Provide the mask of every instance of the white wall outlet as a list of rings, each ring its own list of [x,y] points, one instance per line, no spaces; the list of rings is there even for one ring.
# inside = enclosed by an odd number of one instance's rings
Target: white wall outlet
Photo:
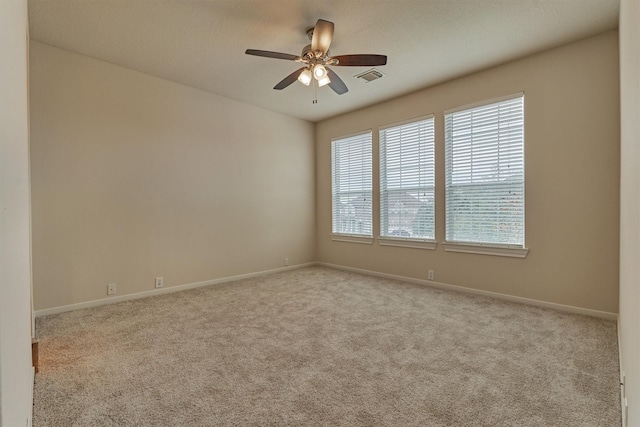
[[[428,273],[428,280],[434,280],[435,278],[435,274],[433,270],[429,270]]]
[[[284,258],[284,266],[289,266],[289,260],[288,258]]]
[[[116,293],[116,284],[114,283],[107,285],[107,295],[115,295]]]
[[[163,277],[156,277],[155,280],[155,288],[162,288],[163,286]]]

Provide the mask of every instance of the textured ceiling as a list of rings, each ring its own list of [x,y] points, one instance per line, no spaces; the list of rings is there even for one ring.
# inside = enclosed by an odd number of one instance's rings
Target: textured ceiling
[[[618,27],[619,0],[252,0],[29,0],[29,19],[31,39],[238,100],[311,121],[316,121],[388,99],[453,78]],[[276,51],[298,55],[308,42],[305,31],[320,18],[335,22],[331,55],[362,53],[384,54],[388,56],[388,65],[377,67],[386,76],[368,84],[352,77],[369,69],[361,67],[332,67],[350,88],[348,93],[338,96],[327,87],[318,89],[318,104],[312,104],[312,89],[296,82],[283,91],[272,90],[274,84],[301,66],[295,62],[244,55],[246,48]]]

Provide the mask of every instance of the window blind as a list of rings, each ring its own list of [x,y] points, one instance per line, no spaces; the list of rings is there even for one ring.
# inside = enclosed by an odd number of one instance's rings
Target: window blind
[[[372,237],[372,142],[371,131],[364,133],[339,139],[332,140],[332,230],[334,234],[339,234]]]
[[[451,242],[503,245],[524,247],[524,97],[519,95],[510,99],[445,114],[446,241]]]
[[[414,239],[426,239],[433,240],[435,236],[434,193],[435,174],[434,167],[434,120],[432,116],[411,122],[380,129],[380,157],[381,225],[380,235],[384,237]]]

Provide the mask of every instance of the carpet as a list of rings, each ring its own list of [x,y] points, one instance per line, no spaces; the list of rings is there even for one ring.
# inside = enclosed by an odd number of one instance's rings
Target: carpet
[[[37,337],[40,342],[40,371],[36,376],[34,395],[34,426],[534,426],[619,426],[621,422],[618,355],[616,324],[611,321],[320,267],[311,267],[244,280],[42,317],[36,320]]]

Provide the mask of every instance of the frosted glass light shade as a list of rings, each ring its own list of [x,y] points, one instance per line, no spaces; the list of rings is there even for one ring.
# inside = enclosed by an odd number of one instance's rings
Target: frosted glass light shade
[[[318,80],[318,87],[322,87],[330,83],[331,82],[328,76],[326,76]]]
[[[322,65],[316,65],[313,70],[314,77],[318,80],[320,80],[326,76],[327,74],[326,68]]]
[[[304,70],[298,77],[298,80],[303,84],[308,86],[310,83],[312,78],[311,71],[307,69],[308,70]]]

